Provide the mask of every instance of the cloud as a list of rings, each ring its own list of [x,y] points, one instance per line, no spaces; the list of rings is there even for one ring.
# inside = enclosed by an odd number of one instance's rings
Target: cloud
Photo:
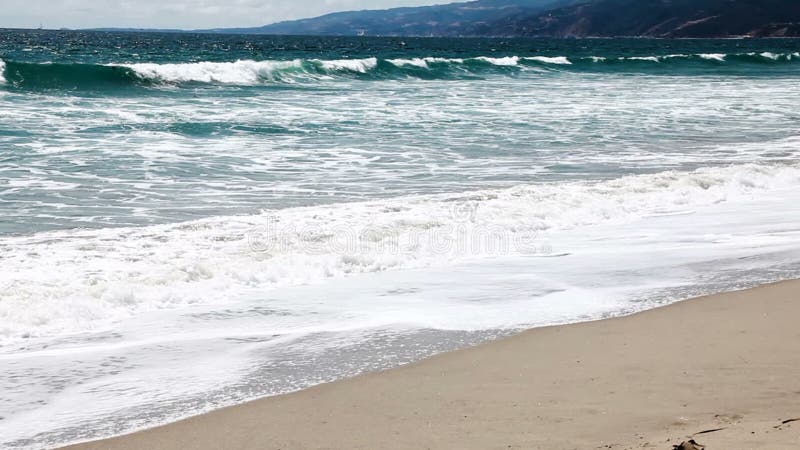
[[[140,28],[182,28],[186,29],[258,26],[284,20],[310,17],[336,11],[360,9],[379,9],[400,6],[414,6],[448,2],[448,0],[209,0],[4,0],[0,17],[0,27],[25,28],[38,27],[40,23],[49,28],[129,27]]]

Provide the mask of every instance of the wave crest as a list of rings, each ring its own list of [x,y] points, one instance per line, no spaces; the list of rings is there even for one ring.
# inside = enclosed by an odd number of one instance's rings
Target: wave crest
[[[5,84],[15,88],[34,89],[60,89],[69,90],[114,89],[130,87],[136,85],[147,85],[152,83],[129,68],[118,66],[105,66],[89,64],[35,63],[27,63],[12,61],[5,61],[1,67],[0,76]]]
[[[615,57],[601,56],[520,56],[456,58],[428,57],[386,59],[376,58],[327,60],[309,59],[219,62],[167,63],[120,63],[100,65],[83,64],[29,63],[0,60],[0,82],[14,87],[34,89],[99,89],[138,86],[177,85],[193,83],[253,86],[272,84],[314,83],[325,80],[348,79],[396,79],[409,78],[432,79],[451,79],[470,78],[521,71],[571,71],[630,72],[656,70],[673,70],[679,72],[685,69],[717,70],[721,67],[732,70],[769,65],[775,66],[800,63],[800,52],[790,53],[753,52],[734,54],[682,54]]]

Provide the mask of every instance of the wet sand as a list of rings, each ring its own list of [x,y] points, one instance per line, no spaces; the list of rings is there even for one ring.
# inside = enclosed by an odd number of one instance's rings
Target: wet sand
[[[709,450],[768,449],[800,449],[800,419],[800,393],[800,281],[791,281],[744,291],[699,298],[623,318],[572,325],[536,329],[486,345],[440,355],[412,365],[319,386],[288,395],[267,398],[122,437],[70,447],[76,449],[603,449],[669,448],[692,436]]]

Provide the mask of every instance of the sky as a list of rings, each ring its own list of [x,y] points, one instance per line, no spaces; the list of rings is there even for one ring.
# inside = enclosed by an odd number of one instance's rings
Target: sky
[[[175,28],[188,29],[259,26],[283,20],[311,17],[335,11],[366,9],[380,9],[401,6],[416,6],[451,2],[455,0],[0,0],[0,28],[36,28],[41,24],[47,29],[68,28],[116,27],[149,28]]]

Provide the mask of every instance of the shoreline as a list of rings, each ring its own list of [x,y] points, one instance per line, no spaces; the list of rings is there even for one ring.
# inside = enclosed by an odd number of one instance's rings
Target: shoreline
[[[127,435],[64,447],[68,449],[277,448],[536,448],[548,449],[595,448],[669,448],[692,436],[708,449],[797,448],[800,432],[800,398],[800,279],[692,299],[627,316],[583,323],[531,329],[511,337],[439,355],[401,367],[329,383],[285,395],[264,398]]]

